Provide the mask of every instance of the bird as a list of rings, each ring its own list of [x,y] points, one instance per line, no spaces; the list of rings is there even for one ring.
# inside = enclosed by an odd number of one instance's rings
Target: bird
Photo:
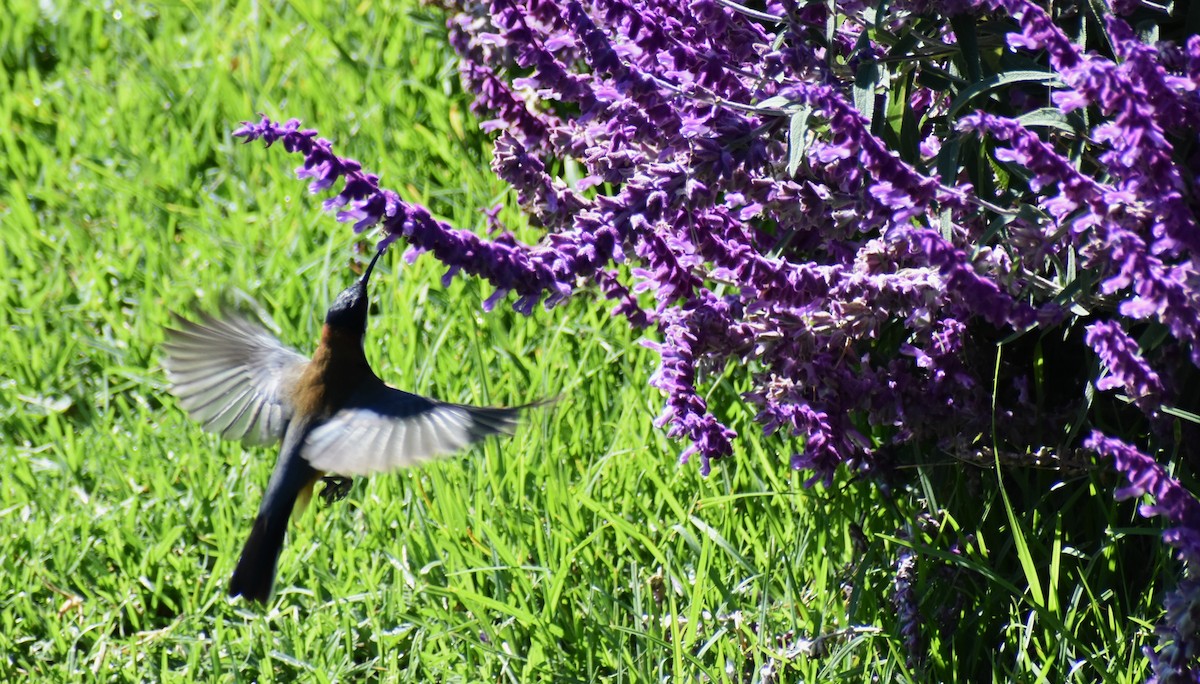
[[[484,407],[447,403],[387,386],[374,372],[363,353],[369,306],[367,284],[382,251],[377,251],[359,278],[336,297],[325,316],[319,343],[310,358],[285,345],[261,325],[227,309],[221,315],[199,314],[196,322],[176,314],[174,326],[167,329],[162,364],[172,393],[186,412],[206,430],[247,445],[280,444],[279,454],[251,530],[229,582],[228,595],[267,604],[272,592],[289,519],[304,509],[318,480],[326,481],[321,496],[330,500],[346,496],[353,478],[410,466],[431,458],[452,454],[491,435],[513,434],[523,410],[543,402],[510,407]]]

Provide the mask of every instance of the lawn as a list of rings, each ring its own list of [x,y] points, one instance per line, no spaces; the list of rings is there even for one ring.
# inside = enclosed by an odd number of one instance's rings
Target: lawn
[[[274,450],[221,442],[191,422],[166,391],[159,350],[171,313],[256,301],[287,343],[309,352],[328,302],[355,277],[350,267],[373,242],[332,219],[294,176],[297,157],[236,142],[230,132],[259,113],[311,123],[404,194],[455,226],[485,231],[483,210],[504,202],[502,217],[523,240],[538,240],[489,166],[489,141],[469,112],[438,11],[415,3],[225,2],[212,4],[34,3],[4,0],[0,10],[0,408],[0,680],[333,681],[923,681],[927,678],[968,681],[1139,681],[1147,672],[1140,653],[1159,610],[1153,583],[1128,581],[1121,536],[1157,550],[1152,530],[1128,530],[1132,507],[1110,507],[1111,525],[1083,551],[1066,542],[1072,527],[1039,509],[1011,510],[995,495],[969,525],[979,543],[966,557],[922,547],[973,590],[956,612],[959,639],[936,624],[939,597],[927,598],[930,669],[909,668],[892,601],[899,525],[912,503],[849,477],[827,491],[786,468],[794,443],[761,434],[738,397],[744,381],[733,368],[714,383],[709,402],[746,440],[706,478],[677,460],[681,447],[652,425],[663,399],[647,385],[658,359],[594,291],[525,318],[505,306],[483,312],[488,286],[463,277],[443,286],[443,269],[428,256],[407,265],[398,243],[376,269],[366,353],[381,376],[393,385],[452,401],[504,404],[560,395],[559,403],[533,413],[516,436],[425,467],[358,481],[347,499],[327,507],[318,501],[293,524],[280,564],[275,597],[266,608],[226,598],[225,588],[275,460]],[[1151,578],[1165,573],[1158,550],[1133,568]],[[1082,507],[1071,495],[1100,485],[1075,478],[1062,505]]]

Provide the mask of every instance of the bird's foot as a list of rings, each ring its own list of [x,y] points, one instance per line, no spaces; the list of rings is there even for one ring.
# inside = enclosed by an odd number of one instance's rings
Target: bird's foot
[[[341,476],[326,476],[321,479],[324,484],[320,494],[324,504],[329,505],[342,500],[347,496],[351,489],[353,482],[352,478]]]

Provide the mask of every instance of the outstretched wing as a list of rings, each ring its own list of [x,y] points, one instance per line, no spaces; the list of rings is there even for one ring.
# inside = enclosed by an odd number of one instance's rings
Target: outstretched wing
[[[491,408],[444,403],[392,388],[380,382],[374,382],[356,392],[342,409],[309,433],[301,454],[317,470],[345,476],[366,475],[413,465],[427,459],[451,454],[490,435],[513,433],[523,407]]]
[[[225,438],[249,444],[265,444],[279,441],[293,410],[285,392],[308,361],[306,357],[287,347],[261,326],[234,314],[220,319],[205,314],[200,322],[191,322],[177,316],[177,328],[168,330],[163,363],[173,394],[193,419],[201,423],[204,429]]]

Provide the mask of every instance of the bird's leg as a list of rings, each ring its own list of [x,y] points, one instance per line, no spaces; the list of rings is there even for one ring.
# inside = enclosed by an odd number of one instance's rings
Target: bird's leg
[[[326,506],[342,500],[347,496],[351,489],[353,482],[352,478],[341,476],[332,475],[321,478],[324,485],[320,493],[321,497]]]

